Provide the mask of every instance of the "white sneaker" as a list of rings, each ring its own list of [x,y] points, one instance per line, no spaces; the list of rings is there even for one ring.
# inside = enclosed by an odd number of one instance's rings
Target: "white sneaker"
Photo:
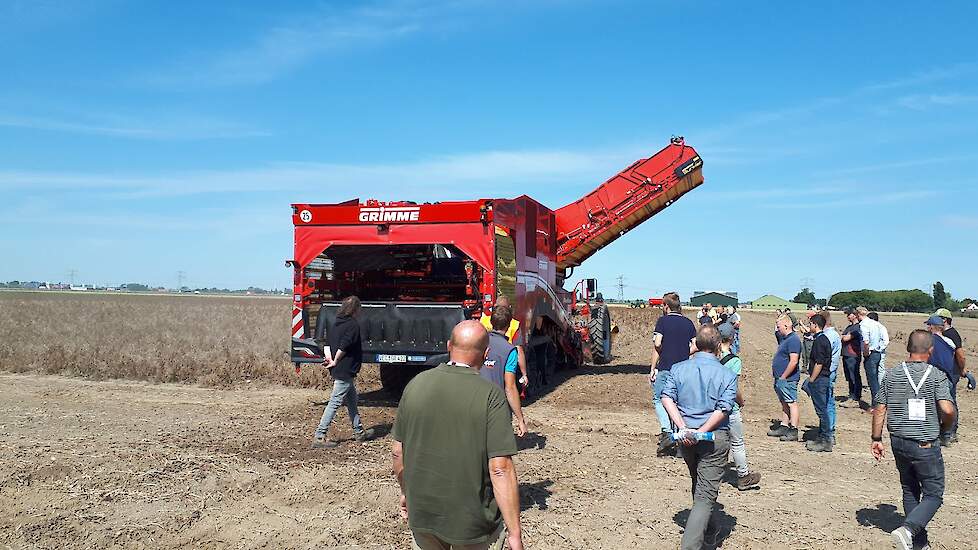
[[[897,549],[902,550],[914,550],[912,539],[912,535],[908,528],[902,526],[891,532],[891,536]]]

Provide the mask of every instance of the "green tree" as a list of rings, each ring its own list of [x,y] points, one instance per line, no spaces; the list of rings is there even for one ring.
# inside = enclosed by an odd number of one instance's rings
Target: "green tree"
[[[946,307],[948,298],[943,285],[940,281],[936,281],[933,286],[933,304],[935,308],[941,308]]]
[[[813,292],[809,288],[805,287],[799,293],[794,296],[793,302],[799,303],[803,303],[810,306],[816,303],[816,298]]]

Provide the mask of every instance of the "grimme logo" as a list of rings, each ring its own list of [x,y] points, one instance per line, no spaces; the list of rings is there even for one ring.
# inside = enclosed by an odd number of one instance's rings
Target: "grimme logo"
[[[408,207],[381,207],[371,208],[360,208],[358,219],[361,222],[398,222],[419,221],[420,210],[420,206]]]

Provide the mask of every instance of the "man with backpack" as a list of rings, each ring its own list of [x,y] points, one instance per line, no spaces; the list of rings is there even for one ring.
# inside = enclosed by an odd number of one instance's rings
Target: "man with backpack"
[[[736,330],[730,322],[722,324],[718,327],[721,339],[719,357],[720,363],[732,372],[738,377],[738,387],[735,402],[729,417],[730,449],[736,468],[737,478],[737,488],[742,491],[758,487],[761,477],[760,473],[750,471],[748,463],[744,437],[744,428],[741,412],[741,408],[744,404],[743,394],[739,385],[739,377],[742,372],[742,362],[739,356],[732,351]]]

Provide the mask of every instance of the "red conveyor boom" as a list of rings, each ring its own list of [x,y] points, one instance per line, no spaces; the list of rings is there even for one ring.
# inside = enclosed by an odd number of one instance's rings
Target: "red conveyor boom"
[[[557,242],[557,266],[562,269],[578,266],[587,258],[625,233],[670,205],[682,195],[703,183],[702,160],[692,147],[686,146],[682,138],[674,138],[669,145],[651,157],[637,161],[582,198],[556,210]]]

